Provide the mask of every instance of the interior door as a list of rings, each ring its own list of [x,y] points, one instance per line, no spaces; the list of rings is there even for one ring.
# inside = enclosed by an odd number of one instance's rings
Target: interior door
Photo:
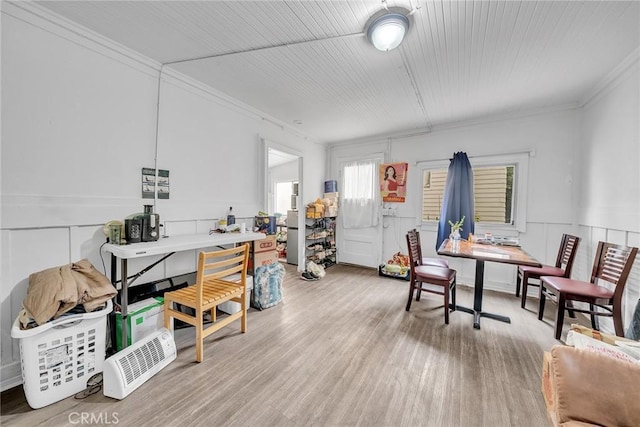
[[[339,161],[341,198],[342,207],[340,211],[337,226],[337,243],[338,247],[337,258],[338,262],[376,268],[379,266],[382,253],[382,225],[380,207],[381,203],[378,185],[378,169],[383,160],[382,154],[366,159],[343,159]],[[371,199],[371,205],[374,210],[370,215],[374,220],[367,225],[367,221],[361,221],[361,212],[346,209],[344,205],[348,202],[347,198],[354,196],[359,196],[366,199],[370,195]],[[359,168],[359,173],[353,174],[353,167]],[[368,209],[368,203],[363,209]]]

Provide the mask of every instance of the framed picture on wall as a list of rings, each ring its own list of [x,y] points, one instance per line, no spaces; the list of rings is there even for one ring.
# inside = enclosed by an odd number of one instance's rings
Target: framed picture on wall
[[[403,203],[405,202],[407,181],[408,163],[390,163],[388,164],[381,164],[380,169],[380,188],[382,200],[384,202],[392,202]]]

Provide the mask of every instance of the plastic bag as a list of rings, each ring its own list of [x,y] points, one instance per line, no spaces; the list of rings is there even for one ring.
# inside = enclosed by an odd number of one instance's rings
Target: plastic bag
[[[326,272],[323,266],[319,265],[312,261],[307,262],[307,271],[320,278],[325,276]]]

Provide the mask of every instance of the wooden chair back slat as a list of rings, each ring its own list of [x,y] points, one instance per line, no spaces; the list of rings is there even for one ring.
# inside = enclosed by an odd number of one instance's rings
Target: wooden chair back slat
[[[598,245],[594,262],[591,283],[597,284],[598,280],[603,280],[615,286],[614,296],[621,296],[625,286],[637,253],[638,248],[614,244],[600,241]]]
[[[239,248],[235,247],[233,248],[209,252],[200,252],[198,262],[198,267],[196,281],[197,292],[196,293],[196,303],[201,304],[203,300],[203,290],[204,284],[212,280],[221,280],[234,274],[241,273],[243,283],[246,279],[246,274],[248,254],[248,245],[244,245],[245,247],[243,251],[239,253]]]
[[[563,234],[555,266],[564,270],[564,277],[570,277],[573,265],[581,238],[573,235]]]
[[[420,246],[418,240],[418,233],[414,230],[409,230],[406,236],[409,253],[410,263],[412,267],[417,266],[421,264],[421,259],[422,259]]]

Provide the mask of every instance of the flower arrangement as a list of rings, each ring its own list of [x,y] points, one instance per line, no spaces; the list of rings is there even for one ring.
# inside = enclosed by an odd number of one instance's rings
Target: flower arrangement
[[[453,223],[450,219],[448,222],[451,227],[451,231],[453,232],[462,230],[462,228],[465,218],[465,216],[463,216],[460,220],[455,223]]]

